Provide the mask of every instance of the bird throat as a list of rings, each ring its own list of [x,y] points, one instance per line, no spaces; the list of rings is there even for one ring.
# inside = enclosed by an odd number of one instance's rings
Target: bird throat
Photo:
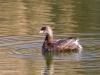
[[[45,41],[45,45],[49,46],[50,45],[52,44],[53,40],[53,36],[48,34],[47,36],[46,34]]]

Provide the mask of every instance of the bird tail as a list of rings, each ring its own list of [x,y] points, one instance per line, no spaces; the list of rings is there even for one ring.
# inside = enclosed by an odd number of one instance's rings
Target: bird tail
[[[77,44],[79,44],[79,37],[76,38],[74,43]]]
[[[74,43],[79,46],[79,50],[81,51],[83,47],[80,45],[79,40],[80,40],[79,37],[77,37]]]

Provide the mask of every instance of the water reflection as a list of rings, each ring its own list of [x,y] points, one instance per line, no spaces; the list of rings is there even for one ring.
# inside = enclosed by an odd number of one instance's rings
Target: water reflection
[[[47,52],[43,52],[44,60],[45,58],[46,65],[45,69],[41,71],[41,74],[44,75],[52,75],[54,72],[54,66],[53,57],[53,53]]]
[[[95,32],[96,33],[100,30],[98,29],[99,25],[97,24],[100,24],[100,21],[98,21],[100,15],[98,15],[100,11],[100,10],[97,9],[100,8],[100,6],[97,4],[100,3],[100,1],[98,0],[93,1],[95,0],[87,1],[83,0],[85,1],[82,0],[82,1],[77,0],[77,2],[75,1],[73,1],[73,5],[76,7],[73,8],[74,12],[73,10],[74,15],[73,16],[73,20],[77,23],[73,23],[79,26],[75,27],[75,32],[89,32],[87,33],[91,32],[94,33]]]
[[[99,28],[99,23],[100,25],[99,18],[99,11],[100,13],[99,7],[100,7],[98,3],[99,3],[99,0],[86,1],[82,1],[76,0],[78,1],[71,0],[67,0],[59,1],[61,0],[55,1],[51,1],[53,0],[47,1],[49,0],[43,0],[40,2],[39,0],[35,1],[36,0],[31,0],[25,1],[27,0],[22,0],[14,1],[16,0],[7,1],[1,0],[0,3],[0,16],[1,14],[0,21],[0,32],[1,36],[9,36],[13,35],[22,36],[29,35],[38,34],[39,28],[40,28],[45,25],[48,25],[54,28],[54,33],[73,33],[78,32],[76,33],[82,32],[80,33],[87,32],[93,32],[98,33],[100,31]]]
[[[57,62],[57,59],[58,61],[62,61],[63,62],[64,60],[68,60],[69,59],[69,60],[76,60],[76,61],[80,61],[81,60],[81,53],[76,51],[67,51],[67,52],[42,52],[42,54],[45,60],[45,63],[46,63],[45,69],[41,71],[41,75],[53,75],[54,73],[57,73],[57,69],[55,69],[55,65],[58,65],[56,63],[54,63],[56,61]],[[71,66],[71,64],[66,63],[66,64]],[[63,72],[65,72],[65,70],[63,70]],[[60,65],[62,65],[61,63]],[[62,72],[62,70],[61,71]],[[73,72],[73,70],[72,71]],[[57,66],[56,66],[57,67]],[[67,70],[67,69],[66,70]],[[60,72],[60,71],[59,72]],[[63,73],[62,74],[63,74]]]

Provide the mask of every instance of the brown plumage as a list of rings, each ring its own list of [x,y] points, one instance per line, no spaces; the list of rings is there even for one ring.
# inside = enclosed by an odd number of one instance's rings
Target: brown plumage
[[[79,44],[78,39],[69,38],[56,41],[57,42],[53,42],[53,36],[52,29],[48,26],[44,26],[46,27],[42,27],[40,33],[44,33],[46,35],[45,40],[43,44],[42,49],[43,51],[56,52],[61,51],[74,50],[82,50],[82,46]]]

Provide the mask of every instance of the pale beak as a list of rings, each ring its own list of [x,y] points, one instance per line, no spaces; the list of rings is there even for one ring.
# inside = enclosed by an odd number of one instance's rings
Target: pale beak
[[[45,32],[41,30],[39,33],[43,33]]]

